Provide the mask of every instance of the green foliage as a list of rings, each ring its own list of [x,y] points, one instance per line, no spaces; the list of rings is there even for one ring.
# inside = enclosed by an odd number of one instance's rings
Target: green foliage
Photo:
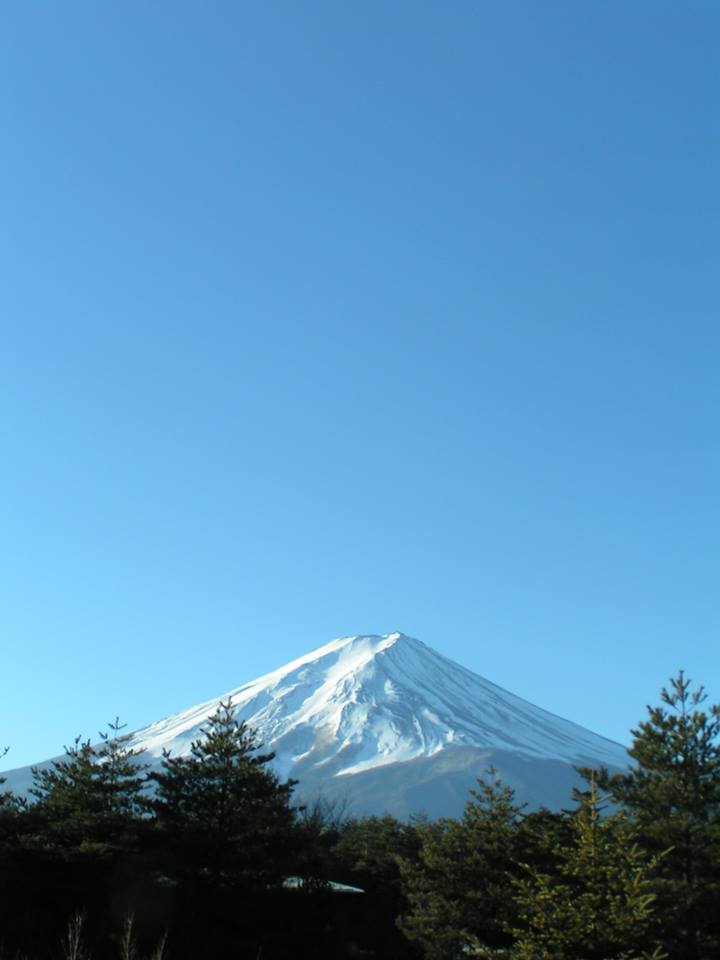
[[[156,793],[150,804],[159,832],[159,842],[165,853],[165,868],[173,876],[186,881],[193,877],[222,886],[263,885],[279,882],[286,873],[296,836],[290,800],[294,782],[281,783],[267,765],[275,755],[271,753],[260,754],[254,733],[236,717],[232,701],[221,702],[202,730],[202,737],[192,743],[189,756],[175,757],[166,754],[160,770],[149,775],[156,786]]]
[[[401,864],[403,892],[410,908],[400,921],[401,928],[408,938],[419,945],[429,960],[445,960],[465,956],[468,943],[494,949],[510,947],[511,939],[508,930],[514,914],[512,877],[518,872],[517,861],[521,809],[514,802],[512,790],[494,780],[494,771],[489,771],[492,778],[478,782],[478,789],[473,791],[460,820],[447,819],[434,823],[427,823],[419,829],[420,848],[417,859],[402,859]]]
[[[25,801],[8,790],[2,790],[6,781],[4,777],[0,777],[0,874],[4,869],[3,861],[9,853],[14,843],[21,814],[24,810],[26,805]],[[0,752],[0,759],[8,753],[8,747]]]
[[[418,853],[420,832],[417,828],[417,822],[404,823],[388,814],[381,816],[369,816],[349,821],[342,826],[337,841],[332,850],[332,876],[363,889],[363,900],[376,922],[362,931],[361,946],[373,956],[392,957],[396,960],[405,957],[416,956],[416,951],[402,935],[396,924],[396,918],[408,908],[401,889],[400,861],[413,861]]]
[[[703,708],[706,697],[702,687],[695,689],[681,671],[661,693],[661,706],[648,707],[648,719],[632,731],[634,739],[630,754],[635,762],[628,772],[611,777],[601,770],[601,776],[613,799],[630,813],[637,825],[639,842],[654,855],[667,851],[659,866],[656,886],[658,924],[664,945],[674,960],[710,960],[720,955],[720,705]]]
[[[95,957],[147,955],[169,929],[170,951],[178,960],[231,950],[236,957],[279,959],[291,956],[384,956],[407,960],[420,954],[432,960],[710,960],[720,955],[720,707],[704,707],[705,695],[680,674],[634,733],[633,766],[619,775],[585,770],[591,785],[574,812],[521,811],[510,790],[492,777],[479,782],[460,819],[399,821],[389,815],[352,819],[320,800],[312,808],[291,808],[293,782],[281,782],[267,766],[274,754],[261,752],[254,733],[238,720],[231,701],[221,703],[185,757],[165,756],[160,770],[148,775],[117,720],[95,745],[78,739],[63,758],[34,773],[33,803],[25,805],[0,787],[0,941],[43,956],[59,947],[77,954],[84,942]],[[363,888],[363,895],[335,895],[330,879]],[[610,793],[614,814],[603,811],[595,783]],[[137,917],[118,940],[118,920],[125,912]],[[66,919],[85,909],[88,924],[68,928]],[[305,882],[288,890],[282,880],[299,875]]]
[[[301,885],[304,890],[320,890],[327,891],[329,879],[334,878],[332,851],[345,821],[344,804],[319,795],[312,802],[295,808],[297,839],[297,874],[303,880]]]
[[[0,838],[1,840],[4,832],[2,828],[5,822],[22,804],[19,798],[10,791],[1,789],[6,782],[6,778],[0,776]],[[9,748],[6,747],[0,751],[0,761],[9,753]]]
[[[638,960],[646,956],[660,957],[661,953],[647,954],[654,896],[651,890],[651,877],[658,861],[648,858],[638,845],[636,836],[623,813],[602,818],[600,801],[593,781],[590,793],[581,797],[579,810],[572,819],[570,843],[555,843],[551,852],[554,863],[551,873],[527,866],[527,875],[516,882],[520,922],[513,931],[517,940],[512,956],[518,960]]]
[[[117,719],[94,745],[78,738],[61,759],[52,762],[46,769],[34,770],[33,803],[16,807],[6,848],[5,869],[0,870],[0,901],[3,905],[2,923],[6,937],[44,954],[48,937],[59,937],[59,923],[65,923],[67,916],[85,908],[100,921],[126,885],[136,886],[129,878],[132,862],[137,859],[143,809],[144,769]]]
[[[389,814],[381,816],[370,816],[352,820],[345,825],[333,850],[333,854],[341,869],[348,869],[352,882],[367,890],[378,890],[386,892],[399,892],[400,884],[399,859],[411,859],[416,855],[418,846],[418,833],[412,825],[403,823]]]
[[[127,845],[144,809],[143,788],[145,783],[144,768],[139,762],[140,753],[129,746],[130,736],[121,734],[123,727],[116,718],[100,736],[100,743],[95,745],[77,738],[73,746],[66,749],[64,758],[52,762],[49,768],[33,770],[34,785],[31,792],[38,802],[32,811],[38,843],[45,846],[64,849],[69,852],[109,854]]]

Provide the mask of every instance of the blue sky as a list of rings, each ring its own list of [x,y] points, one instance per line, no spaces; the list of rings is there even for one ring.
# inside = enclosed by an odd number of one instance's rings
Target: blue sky
[[[681,665],[720,701],[718,637],[720,352],[718,325],[719,126],[716,52],[720,15],[716,2],[337,2],[49,4],[20,0],[4,6],[0,36],[3,148],[0,152],[0,740],[13,746],[6,765],[21,765],[56,753],[79,732],[91,735],[118,714],[134,727],[224,691],[339,635],[401,629],[525,698],[621,741]]]

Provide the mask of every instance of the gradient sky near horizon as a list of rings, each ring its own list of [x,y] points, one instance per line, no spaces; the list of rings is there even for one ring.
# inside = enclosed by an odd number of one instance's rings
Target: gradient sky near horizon
[[[623,742],[669,676],[682,666],[719,702],[720,440],[718,4],[712,0],[425,2],[122,2],[9,0],[0,14],[0,645],[0,742],[12,745],[6,768],[55,755],[79,733],[92,736],[117,714],[134,728],[238,685],[338,636],[401,630],[536,704]]]

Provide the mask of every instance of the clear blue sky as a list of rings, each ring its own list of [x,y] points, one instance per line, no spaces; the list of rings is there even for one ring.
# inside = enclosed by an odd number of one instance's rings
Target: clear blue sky
[[[719,80],[720,9],[714,0],[624,2],[200,2],[46,3],[10,0],[0,21],[1,148],[0,153],[0,741],[13,745],[7,767],[42,759],[118,714],[134,727],[220,693],[339,635],[403,630],[516,693],[621,741],[669,676],[682,665],[720,701],[719,584],[720,575]]]

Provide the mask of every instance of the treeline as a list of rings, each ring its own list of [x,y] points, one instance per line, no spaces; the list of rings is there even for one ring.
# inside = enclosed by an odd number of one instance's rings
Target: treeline
[[[584,769],[585,785],[561,812],[523,810],[490,770],[478,783],[459,819],[399,821],[390,816],[353,819],[320,800],[310,807],[293,806],[293,783],[275,776],[252,731],[237,719],[231,702],[221,703],[186,757],[166,755],[159,769],[149,770],[115,721],[96,745],[78,739],[50,768],[35,771],[32,797],[26,801],[0,789],[0,955],[9,960],[164,960],[192,960],[217,955],[254,960],[348,957],[527,960],[715,960],[720,956],[720,713],[680,672],[633,734],[632,767],[620,774]]]

